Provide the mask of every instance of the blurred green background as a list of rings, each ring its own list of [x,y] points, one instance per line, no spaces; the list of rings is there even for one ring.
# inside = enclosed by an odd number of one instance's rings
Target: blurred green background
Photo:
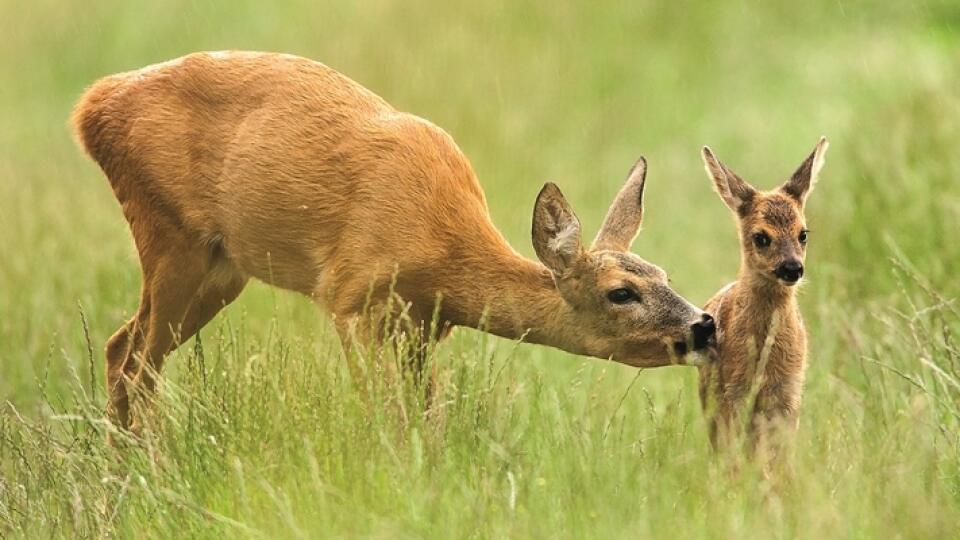
[[[645,223],[633,251],[667,269],[677,290],[698,304],[735,277],[739,260],[733,222],[702,170],[698,148],[708,143],[729,166],[759,187],[771,188],[784,181],[824,134],[832,141],[825,169],[807,207],[811,241],[801,304],[811,333],[810,370],[799,446],[801,469],[821,487],[846,470],[864,483],[850,480],[845,497],[824,487],[825,500],[808,511],[833,524],[856,502],[843,536],[898,532],[905,537],[957,533],[959,490],[956,415],[950,379],[936,380],[917,359],[930,358],[949,374],[958,354],[951,337],[958,327],[953,299],[960,293],[960,152],[960,4],[954,1],[676,2],[630,1],[598,2],[228,2],[0,1],[0,339],[0,400],[9,402],[4,422],[14,424],[13,410],[49,428],[52,403],[69,408],[89,379],[81,307],[88,322],[101,385],[100,346],[137,306],[139,273],[133,245],[108,183],[73,142],[66,119],[84,88],[98,78],[199,50],[248,49],[288,52],[325,62],[383,97],[398,108],[423,116],[450,132],[471,160],[488,197],[493,220],[519,252],[533,256],[528,232],[534,197],[545,180],[557,181],[572,203],[591,238],[634,159],[643,154],[650,162]],[[707,454],[695,391],[696,371],[677,367],[644,372],[622,408],[614,407],[636,371],[539,347],[523,346],[515,353],[513,377],[534,379],[586,416],[592,391],[616,418],[677,406],[676,429],[697,434],[683,445],[695,455]],[[305,299],[255,284],[223,314],[255,343],[268,343],[271,331],[306,345],[304,362],[336,362],[338,349],[327,319]],[[897,487],[887,502],[867,488],[889,471],[863,458],[869,448],[883,448],[891,463],[907,462],[916,478]],[[750,519],[712,529],[700,515],[685,533],[707,536],[759,531]],[[600,529],[558,526],[558,531],[654,534],[655,529],[627,528],[622,513],[612,512]],[[532,509],[525,528],[476,528],[479,536],[533,534],[536,514]],[[384,530],[417,536],[432,530],[400,520]],[[800,522],[780,534],[806,536],[827,530]],[[448,347],[469,350],[478,336],[463,330]],[[339,534],[378,534],[374,517]],[[839,456],[835,469],[816,467],[814,457]],[[168,376],[184,381],[183,366],[171,360]],[[891,437],[912,440],[916,447],[885,447]],[[9,449],[5,455],[8,473],[18,466]],[[603,378],[589,389],[570,381]],[[559,481],[558,490],[593,490]],[[479,512],[487,525],[505,516]],[[917,458],[931,446],[947,453]],[[69,504],[53,496],[45,508]],[[909,382],[875,362],[896,368]]]

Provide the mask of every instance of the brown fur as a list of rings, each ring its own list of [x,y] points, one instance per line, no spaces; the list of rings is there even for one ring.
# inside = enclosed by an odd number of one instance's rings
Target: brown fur
[[[250,277],[309,296],[331,312],[345,344],[358,335],[375,338],[373,314],[388,310],[391,289],[401,298],[414,327],[427,328],[439,300],[440,335],[455,325],[481,327],[493,333],[639,366],[657,366],[697,359],[699,355],[677,358],[672,344],[690,341],[691,327],[703,314],[669,288],[662,270],[625,251],[640,225],[646,162],[636,164],[593,250],[581,247],[579,223],[557,187],[548,184],[538,198],[534,214],[533,242],[544,265],[519,256],[490,222],[484,194],[467,159],[447,133],[423,119],[396,110],[368,90],[322,64],[289,55],[231,52],[200,53],[100,80],[85,93],[74,111],[74,124],[84,147],[103,169],[130,225],[144,274],[141,301],[136,314],[107,342],[106,355],[112,412],[122,426],[130,426],[128,385],[154,387],[146,362],[159,371],[164,355],[196,332],[239,294]],[[604,296],[615,287],[628,287],[643,295],[645,301],[613,306]]]
[[[736,215],[741,245],[741,264],[738,280],[723,289],[707,302],[705,309],[714,314],[718,324],[716,362],[700,368],[700,397],[708,419],[711,443],[718,449],[729,449],[742,433],[741,428],[746,425],[748,450],[774,456],[784,437],[790,437],[797,429],[806,362],[807,336],[796,300],[796,287],[779,280],[774,269],[786,260],[804,262],[805,244],[798,239],[806,228],[803,213],[805,200],[822,165],[827,143],[823,138],[813,153],[784,185],[771,192],[759,192],[721,163],[707,147],[703,153],[707,171],[721,197]],[[757,233],[766,233],[771,241],[768,247],[758,247],[753,236]]]

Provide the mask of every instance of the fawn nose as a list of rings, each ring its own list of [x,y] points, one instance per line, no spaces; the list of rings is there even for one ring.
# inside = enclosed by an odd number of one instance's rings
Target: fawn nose
[[[775,271],[775,275],[780,279],[787,283],[792,284],[797,282],[803,276],[804,270],[803,265],[798,261],[793,260],[785,262],[778,266]]]
[[[716,333],[716,325],[712,316],[704,312],[700,321],[694,323],[691,327],[693,335],[693,344],[695,350],[703,349],[714,342],[714,337]]]

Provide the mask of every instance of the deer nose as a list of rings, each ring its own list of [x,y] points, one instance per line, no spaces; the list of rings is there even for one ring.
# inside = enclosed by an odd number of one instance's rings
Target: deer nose
[[[691,327],[693,335],[693,342],[695,350],[703,349],[714,342],[714,337],[716,333],[716,325],[712,316],[704,312],[700,321],[694,323]]]
[[[803,266],[799,261],[793,260],[782,263],[776,268],[775,275],[780,279],[787,283],[792,284],[797,282],[803,276],[804,270]]]

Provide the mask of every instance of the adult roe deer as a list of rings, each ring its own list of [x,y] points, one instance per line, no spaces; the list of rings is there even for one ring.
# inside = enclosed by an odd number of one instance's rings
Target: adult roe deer
[[[404,300],[408,316],[422,328],[427,328],[436,309],[440,337],[455,325],[481,327],[489,332],[640,367],[699,362],[714,331],[712,319],[672,290],[662,270],[627,251],[641,224],[646,163],[642,158],[633,168],[591,248],[582,245],[579,221],[557,187],[546,183],[535,202],[532,239],[541,264],[522,257],[512,249],[490,221],[485,196],[467,159],[447,133],[421,118],[397,111],[374,93],[320,63],[288,55],[240,52],[200,53],[99,80],[81,97],[72,118],[81,143],[106,174],[127,219],[139,254],[143,280],[139,310],[106,343],[106,366],[111,415],[123,427],[139,428],[130,414],[128,387],[155,388],[148,364],[158,373],[165,355],[200,329],[239,294],[250,277],[307,295],[330,311],[345,345],[358,335],[378,339],[367,305],[382,308],[393,292]]]
[[[804,217],[805,201],[823,165],[828,144],[826,138],[821,138],[814,150],[784,184],[771,192],[760,192],[720,162],[709,147],[704,147],[702,154],[706,170],[722,200],[735,213],[741,246],[741,264],[737,281],[721,289],[704,307],[716,316],[717,342],[715,362],[699,368],[701,401],[707,416],[711,442],[716,449],[728,449],[738,440],[746,424],[748,451],[770,464],[786,436],[792,436],[798,426],[800,404],[806,366],[807,336],[796,300],[796,287],[803,275],[808,233]]]

